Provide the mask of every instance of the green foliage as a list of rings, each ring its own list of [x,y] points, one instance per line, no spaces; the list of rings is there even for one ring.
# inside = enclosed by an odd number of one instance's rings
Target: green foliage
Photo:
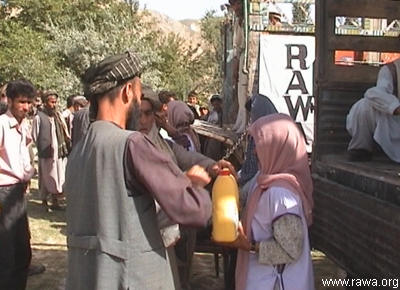
[[[201,102],[207,103],[210,95],[221,91],[222,77],[221,73],[222,57],[223,53],[221,35],[221,26],[224,18],[215,16],[215,11],[208,11],[200,23],[202,40],[203,42],[202,46],[193,44],[188,47],[186,47],[182,38],[174,34],[170,34],[166,36],[157,35],[158,42],[157,47],[158,55],[160,59],[151,65],[153,70],[160,73],[160,89],[165,89],[176,92],[179,99],[185,100],[188,92],[195,90],[199,95]]]
[[[175,91],[183,99],[190,90],[196,89],[206,96],[219,91],[221,80],[220,69],[221,55],[219,26],[222,20],[214,16],[214,12],[208,12],[201,23],[203,37],[207,48],[186,46],[180,37],[173,34],[165,35],[154,29],[152,24],[144,20],[143,14],[138,13],[138,1],[93,0],[8,0],[0,9],[0,82],[22,77],[29,79],[39,88],[56,90],[63,99],[71,94],[81,92],[80,77],[89,66],[107,56],[129,50],[137,52],[143,59],[146,69],[142,78],[144,83],[151,85],[156,89],[166,89]]]
[[[77,25],[66,26],[53,24],[45,27],[51,40],[47,43],[48,49],[60,57],[59,66],[61,70],[68,69],[72,71],[77,76],[81,76],[90,65],[101,60],[106,56],[123,52],[129,50],[137,51],[142,57],[147,66],[150,57],[157,57],[153,51],[148,45],[146,50],[144,50],[147,40],[139,38],[137,28],[131,23],[137,20],[138,15],[129,15],[126,11],[121,11],[117,14],[112,9],[102,10],[102,22],[99,26],[96,19],[88,18],[83,20]],[[74,86],[75,90],[79,90],[79,81]]]
[[[208,11],[205,16],[201,21],[201,25],[202,37],[208,45],[208,49],[204,53],[202,63],[206,64],[204,68],[203,74],[208,77],[208,79],[206,87],[208,95],[219,93],[221,92],[222,80],[223,46],[222,31],[221,31],[223,24],[223,18],[215,16],[216,11]]]
[[[24,27],[20,24],[12,21],[1,21],[1,30],[0,45],[2,48],[0,55],[0,82],[5,82],[10,79],[22,78],[23,77],[29,79],[39,87],[44,88],[57,88],[61,86],[69,86],[63,82],[64,77],[73,78],[73,74],[67,70],[62,72],[58,70],[56,57],[49,56],[46,49],[46,40],[43,34],[33,30],[28,27]]]
[[[161,61],[153,63],[155,69],[161,72],[160,79],[160,83],[162,84],[163,88],[175,92],[180,99],[184,99],[188,92],[193,89],[194,81],[193,81],[195,72],[193,70],[191,56],[194,51],[190,48],[186,50],[184,47],[183,39],[176,35],[171,33],[161,39],[161,44],[158,48],[158,53]]]

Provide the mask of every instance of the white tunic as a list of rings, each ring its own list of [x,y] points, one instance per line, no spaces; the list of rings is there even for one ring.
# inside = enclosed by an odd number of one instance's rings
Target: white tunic
[[[253,239],[257,242],[264,241],[273,237],[272,222],[284,214],[293,214],[302,218],[304,237],[302,254],[296,262],[286,265],[282,275],[283,282],[285,289],[308,290],[314,290],[314,279],[310,249],[307,224],[303,212],[301,201],[297,195],[286,189],[281,187],[272,187],[262,193],[251,225],[252,229]],[[250,254],[249,261],[249,265],[246,290],[274,290],[275,282],[281,278],[275,266],[265,265],[258,263],[258,254]]]
[[[380,145],[389,158],[396,162],[400,162],[400,116],[392,114],[400,105],[400,100],[397,96],[393,95],[393,77],[387,66],[383,66],[379,72],[377,80],[377,85],[367,90],[363,98],[353,105],[347,117],[346,127],[352,137],[352,139],[349,145],[349,149],[365,149],[373,152],[374,147],[373,140]],[[397,70],[398,80],[400,77],[400,59],[395,62]]]

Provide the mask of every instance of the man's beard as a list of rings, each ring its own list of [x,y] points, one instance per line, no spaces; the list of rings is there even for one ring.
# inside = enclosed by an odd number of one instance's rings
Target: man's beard
[[[129,130],[136,131],[138,128],[139,119],[140,115],[140,106],[138,102],[132,102],[132,104],[130,108],[129,107],[127,122],[126,129]]]
[[[54,109],[47,107],[45,107],[44,110],[45,113],[50,116],[54,116],[56,112],[56,111],[55,107]]]

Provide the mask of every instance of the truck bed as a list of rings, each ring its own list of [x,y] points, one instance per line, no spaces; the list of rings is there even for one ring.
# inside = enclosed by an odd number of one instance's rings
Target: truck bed
[[[315,202],[314,211],[314,223],[311,229],[312,246],[322,251],[350,274],[357,277],[394,278],[400,276],[400,165],[393,162],[383,156],[375,156],[371,162],[352,162],[348,161],[345,154],[326,154],[313,162],[314,198]]]
[[[318,167],[318,173],[324,177],[341,184],[363,192],[383,201],[400,206],[400,164],[396,163],[392,161],[382,154],[374,155],[372,160],[368,162],[352,162],[347,160],[347,155],[343,153],[344,154],[328,154],[321,157],[321,160],[316,162],[316,166]]]

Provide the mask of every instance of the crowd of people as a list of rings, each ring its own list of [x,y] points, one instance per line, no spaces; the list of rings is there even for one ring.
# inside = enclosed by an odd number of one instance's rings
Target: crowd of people
[[[222,98],[215,94],[209,99],[213,109],[205,114],[197,104],[196,92],[189,92],[187,103],[177,100],[174,93],[166,91],[156,92],[141,83],[140,76],[143,68],[138,55],[129,52],[110,57],[88,68],[83,78],[84,96],[77,95],[67,98],[67,109],[61,113],[57,108],[59,97],[55,91],[39,91],[27,80],[10,81],[3,92],[8,102],[6,111],[0,118],[0,244],[0,289],[25,289],[31,257],[30,238],[25,197],[29,182],[35,173],[31,143],[36,144],[40,193],[45,211],[61,209],[58,199],[65,194],[66,202],[68,261],[66,289],[189,289],[192,257],[195,249],[197,229],[209,226],[211,213],[210,184],[222,168],[228,168],[235,177],[240,178],[231,162],[211,156],[221,144],[209,142],[202,143],[191,125],[196,117],[222,127]],[[243,227],[239,226],[239,237],[234,243],[222,245],[238,250],[236,270],[236,289],[280,289],[281,285],[294,283],[302,289],[313,289],[313,277],[307,229],[311,222],[312,198],[312,186],[304,141],[295,124],[288,116],[276,114],[276,110],[265,96],[255,96],[249,102],[253,125],[249,129],[251,144],[251,172],[245,170],[239,180],[248,193],[241,203]]]
[[[190,289],[191,266],[199,229],[209,228],[212,209],[210,189],[220,170],[227,167],[237,180],[240,188],[240,221],[237,239],[231,243],[217,244],[231,249],[233,265],[229,267],[230,288],[241,290],[311,290],[315,289],[308,231],[312,223],[313,187],[304,137],[290,117],[279,113],[267,96],[257,94],[249,98],[245,106],[239,102],[239,113],[247,112],[249,123],[244,162],[239,170],[222,158],[225,147],[219,140],[199,137],[191,125],[197,119],[223,128],[223,99],[218,93],[209,97],[210,108],[200,104],[196,90],[188,92],[186,101],[180,101],[174,92],[163,90],[158,93],[140,82],[144,66],[134,51],[108,57],[88,68],[81,80],[85,93],[68,96],[64,112],[59,110],[59,95],[56,91],[39,90],[28,80],[11,80],[0,89],[0,290],[26,289],[28,274],[32,272],[30,236],[25,193],[29,191],[30,181],[37,174],[43,211],[65,210],[59,199],[66,197],[68,261],[66,289],[76,290],[145,289]],[[400,162],[400,59],[381,68],[376,86],[366,91],[365,96],[353,105],[347,117],[346,128],[351,136],[348,152],[350,161],[369,161],[379,149],[395,162]],[[234,51],[240,68],[245,60],[241,1],[228,0],[236,14]],[[268,8],[270,25],[281,26],[281,14],[272,3]],[[239,70],[237,95],[244,95],[246,76]],[[235,124],[238,133],[244,130],[246,123]]]
[[[36,173],[33,143],[37,151],[39,186],[43,207],[46,211],[62,209],[58,202],[60,196],[66,195],[68,262],[66,289],[189,289],[192,257],[195,249],[197,229],[209,226],[212,206],[209,190],[212,182],[223,168],[228,168],[237,179],[240,186],[241,223],[238,228],[238,238],[233,242],[220,245],[237,250],[236,273],[231,273],[236,289],[314,289],[308,230],[312,222],[313,190],[304,138],[290,116],[278,113],[272,102],[266,96],[255,95],[245,104],[251,119],[244,163],[238,173],[230,162],[216,157],[221,145],[213,140],[202,142],[191,126],[196,118],[205,120],[217,126],[222,126],[222,98],[215,94],[209,99],[213,109],[208,113],[198,105],[195,91],[189,92],[187,103],[178,100],[174,92],[162,91],[157,94],[149,87],[141,84],[140,76],[143,69],[140,59],[134,52],[109,57],[87,69],[83,78],[84,96],[74,95],[67,98],[67,109],[61,113],[58,109],[58,93],[51,91],[39,91],[27,80],[14,80],[1,88],[0,147],[0,289],[25,289],[31,261],[30,237],[25,195],[29,187],[29,181]],[[397,162],[398,147],[389,146],[398,141],[396,127],[400,105],[396,93],[399,89],[398,73],[400,65],[397,61],[382,68],[379,74],[377,86],[368,90],[363,98],[351,108],[347,121],[347,127],[352,136],[349,148],[350,158],[357,161],[369,160],[376,141],[390,158]],[[361,123],[367,117],[366,125]]]
[[[196,117],[222,127],[222,97],[214,94],[210,99],[213,110],[206,113],[198,106],[196,92],[189,92],[187,103],[177,100],[176,95],[167,91],[155,92],[149,87],[141,84],[140,76],[143,68],[138,55],[129,52],[109,57],[88,68],[83,78],[84,96],[76,95],[67,98],[67,108],[63,113],[58,110],[58,93],[51,91],[39,91],[27,80],[11,81],[1,88],[0,147],[0,289],[25,289],[31,258],[30,237],[25,196],[30,180],[35,174],[33,142],[37,151],[39,186],[43,207],[46,211],[62,209],[57,200],[66,195],[67,212],[68,274],[66,280],[66,289],[189,289],[192,257],[195,249],[197,229],[209,226],[212,206],[209,193],[210,185],[221,169],[226,168],[237,178],[241,191],[240,197],[241,221],[237,238],[234,242],[221,245],[237,250],[235,289],[314,289],[308,230],[312,222],[313,190],[304,138],[291,118],[278,112],[266,96],[254,95],[245,106],[251,118],[245,162],[238,174],[230,162],[214,157],[220,143],[202,142],[191,126]],[[398,62],[381,68],[377,86],[367,91],[365,97],[353,106],[347,120],[347,127],[353,137],[349,146],[350,158],[359,161],[369,160],[376,141],[391,159],[397,161],[397,148],[388,145],[396,141],[397,129],[386,132],[382,128],[390,129],[398,120],[399,100],[393,95],[398,86]],[[359,121],[366,117],[370,118],[365,126]],[[391,114],[384,115],[384,108]],[[367,114],[364,110],[375,111]]]

